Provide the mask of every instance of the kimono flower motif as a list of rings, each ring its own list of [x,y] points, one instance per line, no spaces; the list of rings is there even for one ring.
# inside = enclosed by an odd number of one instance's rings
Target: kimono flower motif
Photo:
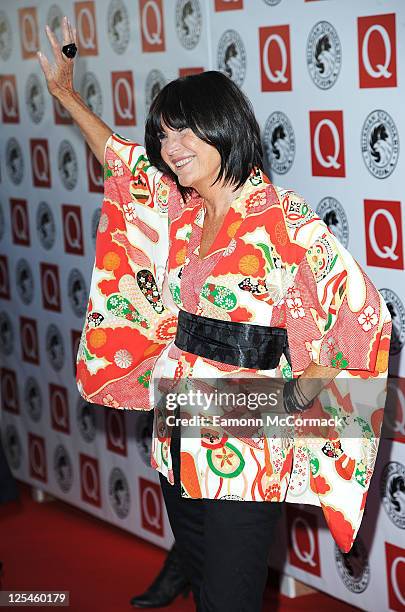
[[[133,360],[132,355],[127,351],[128,350],[122,349],[116,352],[114,356],[114,360],[117,366],[124,369],[130,366]]]
[[[302,306],[302,302],[301,298],[297,297],[298,298],[290,299],[292,298],[287,298],[286,302],[287,306],[290,310],[292,317],[296,319],[298,318],[302,318],[305,316],[305,312]]]
[[[103,399],[103,404],[110,407],[115,408],[119,407],[119,403],[115,400],[111,394],[107,394]]]
[[[348,366],[348,362],[346,358],[344,357],[342,352],[338,352],[335,356],[331,361],[331,365],[334,367],[343,369],[347,367]]]
[[[234,452],[230,451],[224,447],[223,447],[220,454],[215,454],[216,458],[219,460],[221,468],[226,464],[232,466],[233,464],[232,459],[234,456]]]
[[[118,159],[119,160],[114,160],[114,166],[113,168],[114,176],[123,176],[124,172],[123,171],[122,165],[122,161]]]
[[[376,325],[378,321],[378,317],[375,312],[375,309],[371,306],[367,306],[362,313],[358,316],[358,321],[364,331],[369,331],[372,327]]]
[[[338,352],[338,347],[334,338],[332,337],[328,337],[324,343],[322,347],[322,351],[323,353],[331,356],[332,354],[336,354],[337,350]]]
[[[123,207],[125,215],[127,221],[131,222],[135,222],[137,216],[136,212],[136,208],[132,202],[128,202],[123,204]]]
[[[292,286],[287,288],[286,293],[286,297],[291,299],[298,298],[300,297],[300,293],[298,289],[294,285]]]
[[[146,388],[150,387],[149,386],[151,373],[151,370],[147,370],[144,374],[138,377],[138,382]]]

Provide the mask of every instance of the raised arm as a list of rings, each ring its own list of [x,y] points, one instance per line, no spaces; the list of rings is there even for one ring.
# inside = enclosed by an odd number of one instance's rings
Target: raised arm
[[[49,93],[58,100],[61,105],[69,112],[98,161],[103,165],[105,145],[113,130],[89,109],[73,86],[74,59],[67,58],[62,52],[61,47],[74,41],[77,46],[77,35],[66,16],[62,20],[63,43],[60,44],[53,32],[46,25],[46,33],[52,48],[55,63],[50,63],[46,56],[40,51],[37,54],[39,62],[45,76]]]

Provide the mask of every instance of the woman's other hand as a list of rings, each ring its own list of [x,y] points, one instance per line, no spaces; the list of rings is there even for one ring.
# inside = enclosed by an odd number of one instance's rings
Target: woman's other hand
[[[74,29],[66,15],[62,21],[62,32],[63,40],[61,44],[47,24],[45,30],[52,49],[54,61],[52,64],[45,55],[40,51],[37,53],[38,59],[45,77],[48,89],[51,95],[58,98],[74,93],[73,80],[74,59],[67,58],[62,52],[62,46],[74,42],[78,47],[77,40],[77,33],[75,27]]]

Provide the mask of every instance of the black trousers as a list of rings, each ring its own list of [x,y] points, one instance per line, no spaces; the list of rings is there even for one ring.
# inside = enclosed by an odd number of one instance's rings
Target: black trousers
[[[282,509],[282,503],[224,500],[196,499],[182,498],[180,487],[180,429],[176,427],[172,430],[171,449],[175,484],[171,485],[163,475],[159,475],[169,519],[179,552],[185,574],[191,582],[197,612],[260,612],[262,608],[262,599],[267,577],[267,562],[271,544]]]

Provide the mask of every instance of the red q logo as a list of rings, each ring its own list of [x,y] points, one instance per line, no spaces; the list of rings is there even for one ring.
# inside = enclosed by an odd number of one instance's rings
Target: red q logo
[[[163,537],[164,533],[163,526],[163,511],[162,494],[160,486],[157,484],[140,477],[139,479],[139,483],[141,510],[141,520],[142,528],[158,536]]]
[[[106,437],[107,446],[108,450],[127,457],[127,442],[126,437],[125,416],[122,411],[118,411],[110,408],[106,408],[105,411]]]
[[[18,99],[15,75],[2,75],[0,78],[0,93],[1,103],[2,119],[3,123],[20,123]]]
[[[80,206],[68,205],[62,205],[62,213],[64,237],[65,252],[71,254],[84,255],[83,234],[82,228],[81,211]]]
[[[79,53],[83,56],[93,56],[98,55],[98,47],[96,26],[95,7],[93,1],[75,2],[75,15],[78,40]]]
[[[11,300],[10,291],[10,281],[8,265],[8,258],[4,255],[0,255],[0,299]]]
[[[343,133],[343,115],[342,111],[310,111],[310,118],[311,146],[312,176],[345,177],[345,172],[344,138]]]
[[[287,508],[287,530],[289,542],[289,546],[288,550],[289,556],[289,562],[294,566],[307,572],[320,577],[321,575],[317,521],[316,516],[308,512],[291,508]]]
[[[259,28],[260,53],[261,69],[261,85],[262,91],[290,91],[292,88],[291,69],[290,50],[290,30],[288,25],[283,26],[279,26]]]
[[[52,97],[53,102],[54,114],[54,120],[56,125],[61,125],[72,124],[73,122],[71,115],[64,108],[59,102],[59,101]]]
[[[222,11],[235,10],[240,9],[238,10],[243,9],[243,0],[215,0],[215,11],[219,12]]]
[[[26,200],[10,198],[10,212],[12,236],[12,240],[14,244],[25,246],[30,246],[30,239],[29,222],[27,202]]]
[[[390,14],[361,17],[358,18],[358,45],[359,67],[359,78],[360,88],[393,87],[397,87],[396,44],[396,36],[395,13]]]
[[[401,203],[397,201],[364,200],[364,205],[366,236],[366,242],[367,264],[371,266],[398,269],[404,269],[402,229],[401,212]]]
[[[36,187],[40,187],[51,188],[51,178],[49,156],[48,145],[48,141],[44,139],[31,139],[30,142],[31,160],[33,184]]]
[[[25,8],[19,9],[19,30],[21,38],[22,59],[28,59],[36,57],[36,53],[39,49],[38,23],[37,18],[37,9],[34,7]]]
[[[81,499],[87,503],[97,507],[101,507],[101,500],[100,483],[98,461],[94,458],[80,453],[80,469],[81,491]]]
[[[398,547],[385,541],[386,565],[386,572],[388,584],[388,593],[389,609],[395,611],[403,611],[405,607],[405,549]]]
[[[104,180],[103,173],[103,168],[86,143],[86,163],[88,182],[88,191],[96,193],[103,193]]]
[[[142,51],[145,52],[160,52],[165,51],[165,40],[163,15],[162,0],[139,0],[141,29]]]
[[[67,389],[61,386],[50,384],[49,387],[49,398],[51,418],[51,424],[53,429],[66,434],[70,434],[69,411]]]
[[[132,71],[127,71],[123,72],[111,72],[112,80],[113,101],[114,113],[114,120],[116,125],[136,125],[135,102],[133,76]]]
[[[186,68],[179,68],[179,77],[182,77],[197,74],[204,72],[204,68],[202,67],[190,67]]]
[[[15,371],[3,367],[0,369],[1,385],[0,389],[1,405],[2,409],[9,412],[17,414],[20,412],[19,405],[17,380]]]
[[[22,360],[34,364],[39,365],[39,348],[38,341],[37,324],[36,320],[23,317],[20,317],[20,330],[21,348]]]
[[[29,472],[31,477],[43,482],[47,482],[47,470],[45,446],[45,442],[44,438],[28,433],[28,443],[29,465]]]
[[[57,265],[40,262],[40,271],[42,295],[42,303],[44,309],[61,312],[61,296],[59,278],[59,269]]]

